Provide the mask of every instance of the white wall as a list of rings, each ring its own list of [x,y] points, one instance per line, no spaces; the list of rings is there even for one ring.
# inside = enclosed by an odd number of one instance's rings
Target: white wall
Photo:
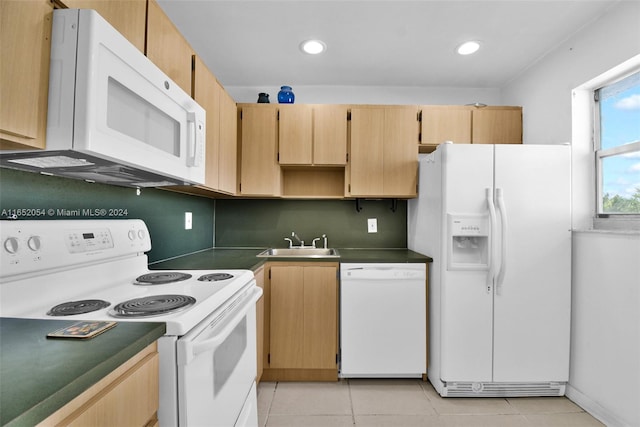
[[[515,79],[502,90],[502,102],[511,105],[522,105],[524,109],[523,137],[525,143],[558,143],[571,141],[571,90],[632,57],[640,52],[640,1],[621,1],[608,11],[605,15],[582,30],[539,61],[520,76]]]
[[[317,104],[329,103],[334,104],[379,104],[383,105],[402,104],[412,105],[417,104],[455,105],[477,103],[483,103],[489,105],[501,105],[499,88],[451,88],[429,87],[382,87],[360,86],[293,86],[293,91],[296,97],[296,103]],[[224,86],[228,93],[239,103],[256,103],[259,92],[265,92],[269,94],[272,103],[277,103],[277,94],[280,87],[250,87]]]
[[[567,394],[577,403],[588,407],[591,412],[611,425],[640,426],[640,235],[628,235],[588,231],[573,233],[573,254],[579,262],[573,268],[572,356],[570,368],[570,390]]]
[[[640,293],[640,235],[631,233],[623,234],[577,230],[574,234],[572,262],[572,340],[569,397],[610,426],[640,426]],[[588,125],[583,118],[591,116],[583,104],[575,104],[582,110],[572,113],[572,90],[597,77],[640,53],[640,1],[622,1],[617,3],[602,17],[584,28],[505,87],[502,92],[502,103],[524,106],[524,143],[557,143],[571,141],[573,146],[573,192],[574,228],[590,228],[593,215],[593,170]]]

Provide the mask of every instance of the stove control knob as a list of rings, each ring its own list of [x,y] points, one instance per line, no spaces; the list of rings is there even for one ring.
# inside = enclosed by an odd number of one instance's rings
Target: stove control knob
[[[138,233],[138,237],[142,240],[144,240],[145,236],[145,234],[144,230],[139,230]]]
[[[4,242],[4,247],[7,252],[11,254],[15,254],[18,252],[19,248],[19,242],[17,238],[15,237],[8,237]]]
[[[31,236],[28,240],[27,244],[29,248],[33,251],[37,251],[40,250],[42,245],[40,236]]]
[[[128,238],[131,240],[135,240],[136,237],[135,230],[129,230],[128,234]]]

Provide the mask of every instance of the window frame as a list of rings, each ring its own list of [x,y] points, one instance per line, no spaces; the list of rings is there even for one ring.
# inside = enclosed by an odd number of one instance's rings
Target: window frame
[[[633,229],[636,222],[640,222],[640,213],[608,212],[603,212],[603,162],[605,159],[627,153],[640,152],[640,140],[633,142],[609,148],[601,149],[601,125],[599,91],[604,88],[610,87],[623,80],[636,74],[640,74],[640,68],[633,69],[621,76],[603,82],[597,88],[593,89],[593,110],[594,114],[593,123],[593,141],[595,176],[595,209],[594,228],[626,229],[630,224]]]

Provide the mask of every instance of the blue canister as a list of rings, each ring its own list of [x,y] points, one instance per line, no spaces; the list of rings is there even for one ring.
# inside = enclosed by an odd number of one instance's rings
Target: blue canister
[[[278,93],[278,102],[281,103],[288,103],[293,104],[295,99],[295,96],[290,86],[281,86],[281,90]]]

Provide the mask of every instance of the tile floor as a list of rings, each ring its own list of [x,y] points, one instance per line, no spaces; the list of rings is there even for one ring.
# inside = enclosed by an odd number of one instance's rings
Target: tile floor
[[[258,385],[258,410],[260,427],[390,426],[394,427],[435,426],[457,427],[566,426],[586,427],[603,425],[568,399],[562,397],[524,398],[441,398],[429,383],[418,380],[350,379],[332,383],[317,383],[265,382]]]

